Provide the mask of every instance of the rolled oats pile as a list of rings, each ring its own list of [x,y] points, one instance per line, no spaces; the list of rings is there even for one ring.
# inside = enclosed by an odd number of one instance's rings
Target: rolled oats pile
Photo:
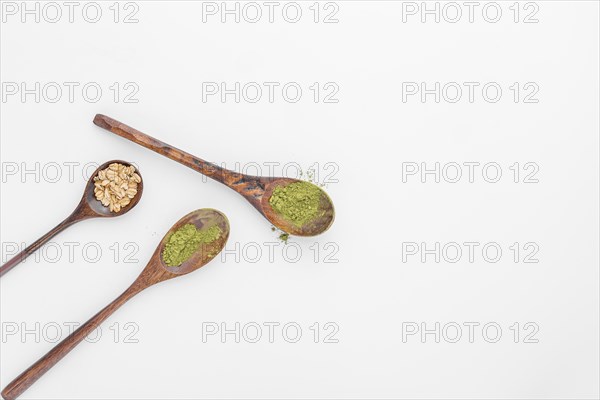
[[[95,187],[94,191],[96,199],[100,201],[103,205],[109,207],[110,212],[120,212],[121,208],[126,207],[137,194],[138,183],[141,183],[141,177],[137,174],[134,166],[126,166],[119,163],[112,163],[106,169],[99,171],[98,175],[94,178],[94,183]]]

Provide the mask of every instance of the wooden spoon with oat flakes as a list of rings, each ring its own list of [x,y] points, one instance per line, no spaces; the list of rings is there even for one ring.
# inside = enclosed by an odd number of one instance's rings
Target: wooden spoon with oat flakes
[[[78,205],[71,215],[50,231],[0,267],[0,277],[5,274],[41,247],[57,234],[77,222],[92,218],[110,218],[124,215],[137,205],[143,192],[143,182],[139,173],[130,163],[119,160],[113,160],[100,165],[91,176],[85,188],[84,193]],[[119,165],[129,169],[126,172]],[[127,184],[131,179],[132,183]]]

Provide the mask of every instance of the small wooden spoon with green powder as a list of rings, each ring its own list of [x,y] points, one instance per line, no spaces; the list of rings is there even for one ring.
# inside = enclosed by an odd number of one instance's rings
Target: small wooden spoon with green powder
[[[243,196],[264,216],[275,226],[285,232],[300,236],[313,236],[323,233],[333,224],[335,214],[333,203],[327,194],[320,188],[312,183],[295,179],[270,177],[251,176],[228,170],[169,145],[109,117],[99,114],[93,119],[96,125],[180,163],[205,175],[231,188]]]
[[[187,274],[207,264],[223,249],[229,236],[230,227],[225,215],[215,209],[199,209],[185,216],[174,225],[162,240],[145,268],[131,286],[110,304],[94,316],[55,347],[49,352],[10,383],[1,393],[2,397],[7,400],[16,399],[46,372],[72,350],[122,305],[141,291],[160,282]]]

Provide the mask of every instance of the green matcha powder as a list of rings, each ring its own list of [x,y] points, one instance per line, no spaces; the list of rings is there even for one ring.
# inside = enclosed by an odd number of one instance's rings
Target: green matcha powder
[[[296,182],[288,185],[275,187],[269,200],[270,204],[274,210],[296,226],[301,227],[307,223],[323,215],[323,212],[319,208],[321,198],[323,194],[322,190],[313,184],[308,182]]]
[[[172,267],[180,265],[189,259],[199,248],[203,244],[211,243],[218,239],[223,231],[217,226],[213,226],[207,229],[199,230],[192,224],[186,224],[171,234],[168,238],[162,253],[162,257],[165,264]]]

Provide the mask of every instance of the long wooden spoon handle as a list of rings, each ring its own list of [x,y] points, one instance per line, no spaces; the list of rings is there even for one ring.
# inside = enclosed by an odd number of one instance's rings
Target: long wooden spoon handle
[[[94,119],[94,124],[111,132],[169,158],[201,173],[211,178],[229,186],[227,178],[231,175],[241,176],[241,175],[218,166],[154,138],[135,129],[127,125],[102,114],[97,114]]]
[[[5,274],[17,265],[59,233],[71,225],[82,219],[75,213],[73,213],[62,222],[46,234],[16,255],[3,265],[0,268],[0,277]]]
[[[17,398],[77,345],[83,340],[116,310],[137,293],[142,290],[138,287],[132,286],[102,310],[66,338],[10,383],[1,393],[2,397],[6,400],[12,400]]]

